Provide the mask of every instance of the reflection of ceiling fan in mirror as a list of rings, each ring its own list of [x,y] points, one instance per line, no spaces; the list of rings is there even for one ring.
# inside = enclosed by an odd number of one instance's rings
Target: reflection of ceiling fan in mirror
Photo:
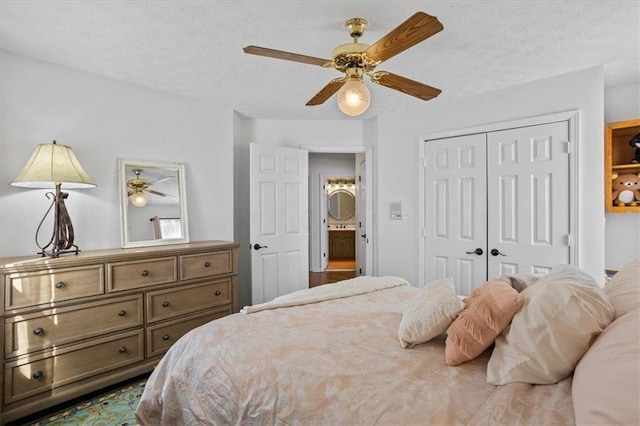
[[[346,25],[354,42],[337,46],[333,51],[331,60],[324,59],[256,46],[248,46],[243,49],[246,53],[337,69],[345,75],[331,81],[306,104],[307,106],[320,105],[336,93],[339,107],[345,114],[354,116],[362,114],[368,108],[370,100],[369,91],[362,81],[364,75],[368,75],[373,82],[424,100],[429,100],[439,95],[441,90],[389,72],[383,71],[374,72],[374,68],[381,63],[443,30],[443,26],[435,17],[419,11],[372,45],[358,43],[368,23],[364,18],[354,18],[346,21]]]
[[[146,193],[157,195],[163,197],[174,197],[176,196],[152,189],[150,187],[175,178],[175,176],[164,176],[150,181],[142,178],[140,176],[143,171],[142,169],[132,169],[136,177],[127,181],[127,193],[133,205],[137,207],[143,207],[148,203],[148,199]]]

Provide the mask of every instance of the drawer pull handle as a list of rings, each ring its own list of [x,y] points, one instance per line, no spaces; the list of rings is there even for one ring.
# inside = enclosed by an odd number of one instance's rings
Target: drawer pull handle
[[[166,334],[162,336],[162,338],[165,342],[166,341],[170,339],[170,336],[167,334]]]
[[[57,289],[61,289],[65,287],[65,283],[61,281],[55,284],[55,286]]]
[[[147,276],[149,275],[149,271],[147,270],[143,270],[141,273],[141,275],[146,277]]]
[[[167,307],[171,304],[167,301],[164,301],[162,304],[163,307]]]
[[[126,311],[124,310],[120,310],[118,313],[118,314],[120,317],[124,317],[126,315]]]
[[[38,380],[36,379],[41,379],[43,377],[43,373],[40,369],[32,374],[32,378]]]
[[[209,267],[211,267],[211,263],[210,261],[206,261],[204,264],[204,266],[208,268]]]
[[[127,352],[127,348],[123,346],[119,348],[118,351],[119,353],[123,353]]]
[[[44,334],[44,332],[43,328],[39,327],[38,327],[33,330],[33,334],[37,336],[40,336]]]
[[[219,296],[223,293],[219,290],[216,290],[215,292],[215,296]]]

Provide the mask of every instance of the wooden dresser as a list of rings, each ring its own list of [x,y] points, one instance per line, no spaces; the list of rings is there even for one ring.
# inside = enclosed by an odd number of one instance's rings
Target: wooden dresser
[[[1,294],[3,322],[0,332],[3,341],[0,425],[51,406],[136,376],[151,371],[171,345],[186,332],[205,323],[238,311],[237,244],[223,241],[211,241],[147,248],[82,251],[78,255],[66,254],[58,258],[22,257],[0,259],[0,278],[5,290]]]

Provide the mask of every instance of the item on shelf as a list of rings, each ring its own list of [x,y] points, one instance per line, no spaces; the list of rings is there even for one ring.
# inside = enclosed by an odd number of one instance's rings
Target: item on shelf
[[[635,163],[640,163],[640,133],[637,133],[629,142],[629,146],[635,148],[635,152],[634,159],[630,162]]]
[[[633,206],[637,206],[640,201],[640,173],[636,174],[622,174],[612,173],[613,184],[612,188],[613,192],[613,204],[620,206],[630,205]]]

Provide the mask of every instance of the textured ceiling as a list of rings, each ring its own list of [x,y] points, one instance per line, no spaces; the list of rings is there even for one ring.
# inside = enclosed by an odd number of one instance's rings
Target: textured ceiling
[[[0,0],[0,47],[13,52],[120,80],[231,106],[243,115],[254,118],[348,119],[338,111],[334,96],[321,106],[307,107],[303,104],[339,73],[332,69],[244,54],[242,48],[250,44],[330,59],[332,48],[351,41],[343,22],[353,16],[368,19],[369,26],[360,42],[372,44],[419,10],[438,17],[445,27],[443,31],[376,67],[443,89],[442,93],[434,102],[475,94],[603,64],[606,86],[637,82],[640,77],[640,1],[562,0],[391,1],[95,1]],[[412,109],[424,102],[396,91],[369,83],[372,96],[371,108],[360,118],[369,118],[385,112]]]

